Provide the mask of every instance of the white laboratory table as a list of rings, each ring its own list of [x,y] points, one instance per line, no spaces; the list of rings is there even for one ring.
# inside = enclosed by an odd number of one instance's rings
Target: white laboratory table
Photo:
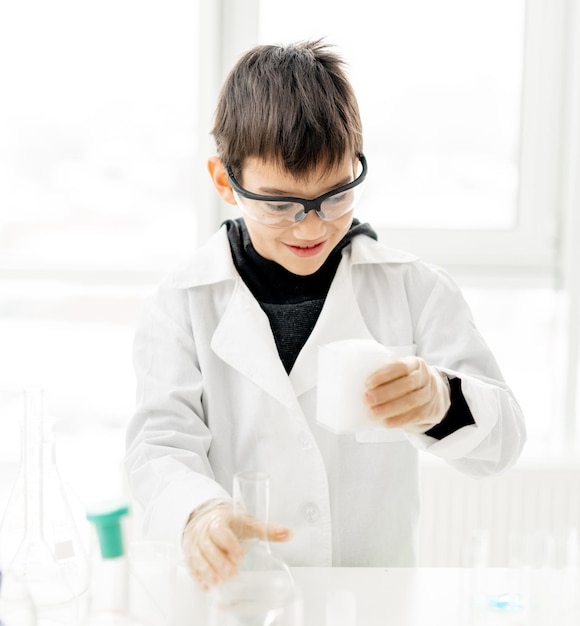
[[[511,626],[556,624],[560,626],[578,626],[580,622],[578,607],[580,596],[579,578],[560,571],[530,573],[518,570],[433,568],[291,568],[303,600],[304,626]],[[183,571],[178,576],[175,626],[206,626],[205,598]],[[349,611],[332,611],[330,605],[337,601],[339,606],[355,606],[355,619],[349,618]],[[505,599],[516,598],[510,606]],[[527,598],[523,603],[518,607],[519,598]],[[489,598],[499,600],[494,604]]]

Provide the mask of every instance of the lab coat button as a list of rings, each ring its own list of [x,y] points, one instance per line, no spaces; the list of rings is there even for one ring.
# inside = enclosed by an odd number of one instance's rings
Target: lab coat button
[[[310,522],[313,523],[319,520],[320,516],[320,509],[316,504],[312,503],[307,503],[303,509],[305,519]]]
[[[299,436],[298,440],[299,444],[303,451],[310,451],[313,449],[313,445],[311,437],[306,433],[302,432]]]

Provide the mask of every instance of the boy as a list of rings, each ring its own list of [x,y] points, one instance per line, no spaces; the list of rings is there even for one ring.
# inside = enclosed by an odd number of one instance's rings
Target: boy
[[[371,227],[354,219],[354,210],[367,171],[358,106],[339,57],[320,41],[286,46],[258,46],[242,56],[226,80],[218,101],[213,132],[219,155],[209,159],[208,170],[220,197],[239,208],[243,217],[226,222],[183,269],[167,279],[143,319],[134,344],[139,407],[128,429],[127,469],[133,495],[145,506],[145,535],[181,541],[187,566],[196,580],[205,588],[232,576],[241,557],[240,538],[260,532],[260,523],[247,519],[234,527],[230,491],[235,472],[264,470],[270,474],[272,487],[271,518],[280,524],[265,527],[276,551],[292,566],[413,566],[419,509],[418,450],[427,450],[474,477],[493,474],[514,464],[526,439],[522,415],[490,352],[473,325],[472,317],[457,287],[445,273],[408,254],[382,247]],[[373,338],[401,356],[369,377],[365,397],[370,416],[384,425],[372,435],[336,435],[318,426],[315,419],[317,346],[346,338]],[[393,441],[392,427],[404,434]]]

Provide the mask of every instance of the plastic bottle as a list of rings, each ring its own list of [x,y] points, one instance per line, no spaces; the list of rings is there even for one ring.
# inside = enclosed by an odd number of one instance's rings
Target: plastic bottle
[[[52,422],[44,416],[42,408],[42,389],[25,389],[25,409],[22,433],[20,470],[9,500],[0,529],[0,547],[7,569],[27,585],[37,610],[39,626],[76,626],[82,614],[87,588],[88,561],[85,549],[77,529],[65,488],[60,478],[55,461]]]
[[[238,568],[238,573],[233,579],[215,587],[208,594],[208,610],[210,626],[299,626],[302,622],[300,599],[288,566],[280,559],[273,555],[266,536],[242,541],[244,556]],[[246,513],[261,521],[268,522],[269,500],[269,476],[265,473],[239,473],[234,476],[234,502],[236,513]]]
[[[129,581],[129,568],[122,528],[122,519],[130,512],[126,503],[110,502],[99,506],[88,512],[87,519],[93,523],[97,538],[98,550],[92,559],[89,601],[89,612],[83,626],[146,626],[144,622],[130,614]]]

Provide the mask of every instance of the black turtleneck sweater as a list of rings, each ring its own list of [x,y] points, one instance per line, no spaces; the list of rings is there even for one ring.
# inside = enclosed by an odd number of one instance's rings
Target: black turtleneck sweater
[[[253,247],[243,218],[225,221],[234,263],[238,272],[268,317],[280,358],[287,372],[291,371],[295,361],[316,323],[342,256],[342,250],[357,236],[362,235],[377,239],[377,235],[370,225],[354,220],[348,232],[333,250],[320,269],[312,274],[304,276],[293,274],[277,263],[260,256]],[[442,422],[426,433],[439,440],[463,426],[475,423],[461,391],[461,380],[450,378],[451,398],[451,408]]]

